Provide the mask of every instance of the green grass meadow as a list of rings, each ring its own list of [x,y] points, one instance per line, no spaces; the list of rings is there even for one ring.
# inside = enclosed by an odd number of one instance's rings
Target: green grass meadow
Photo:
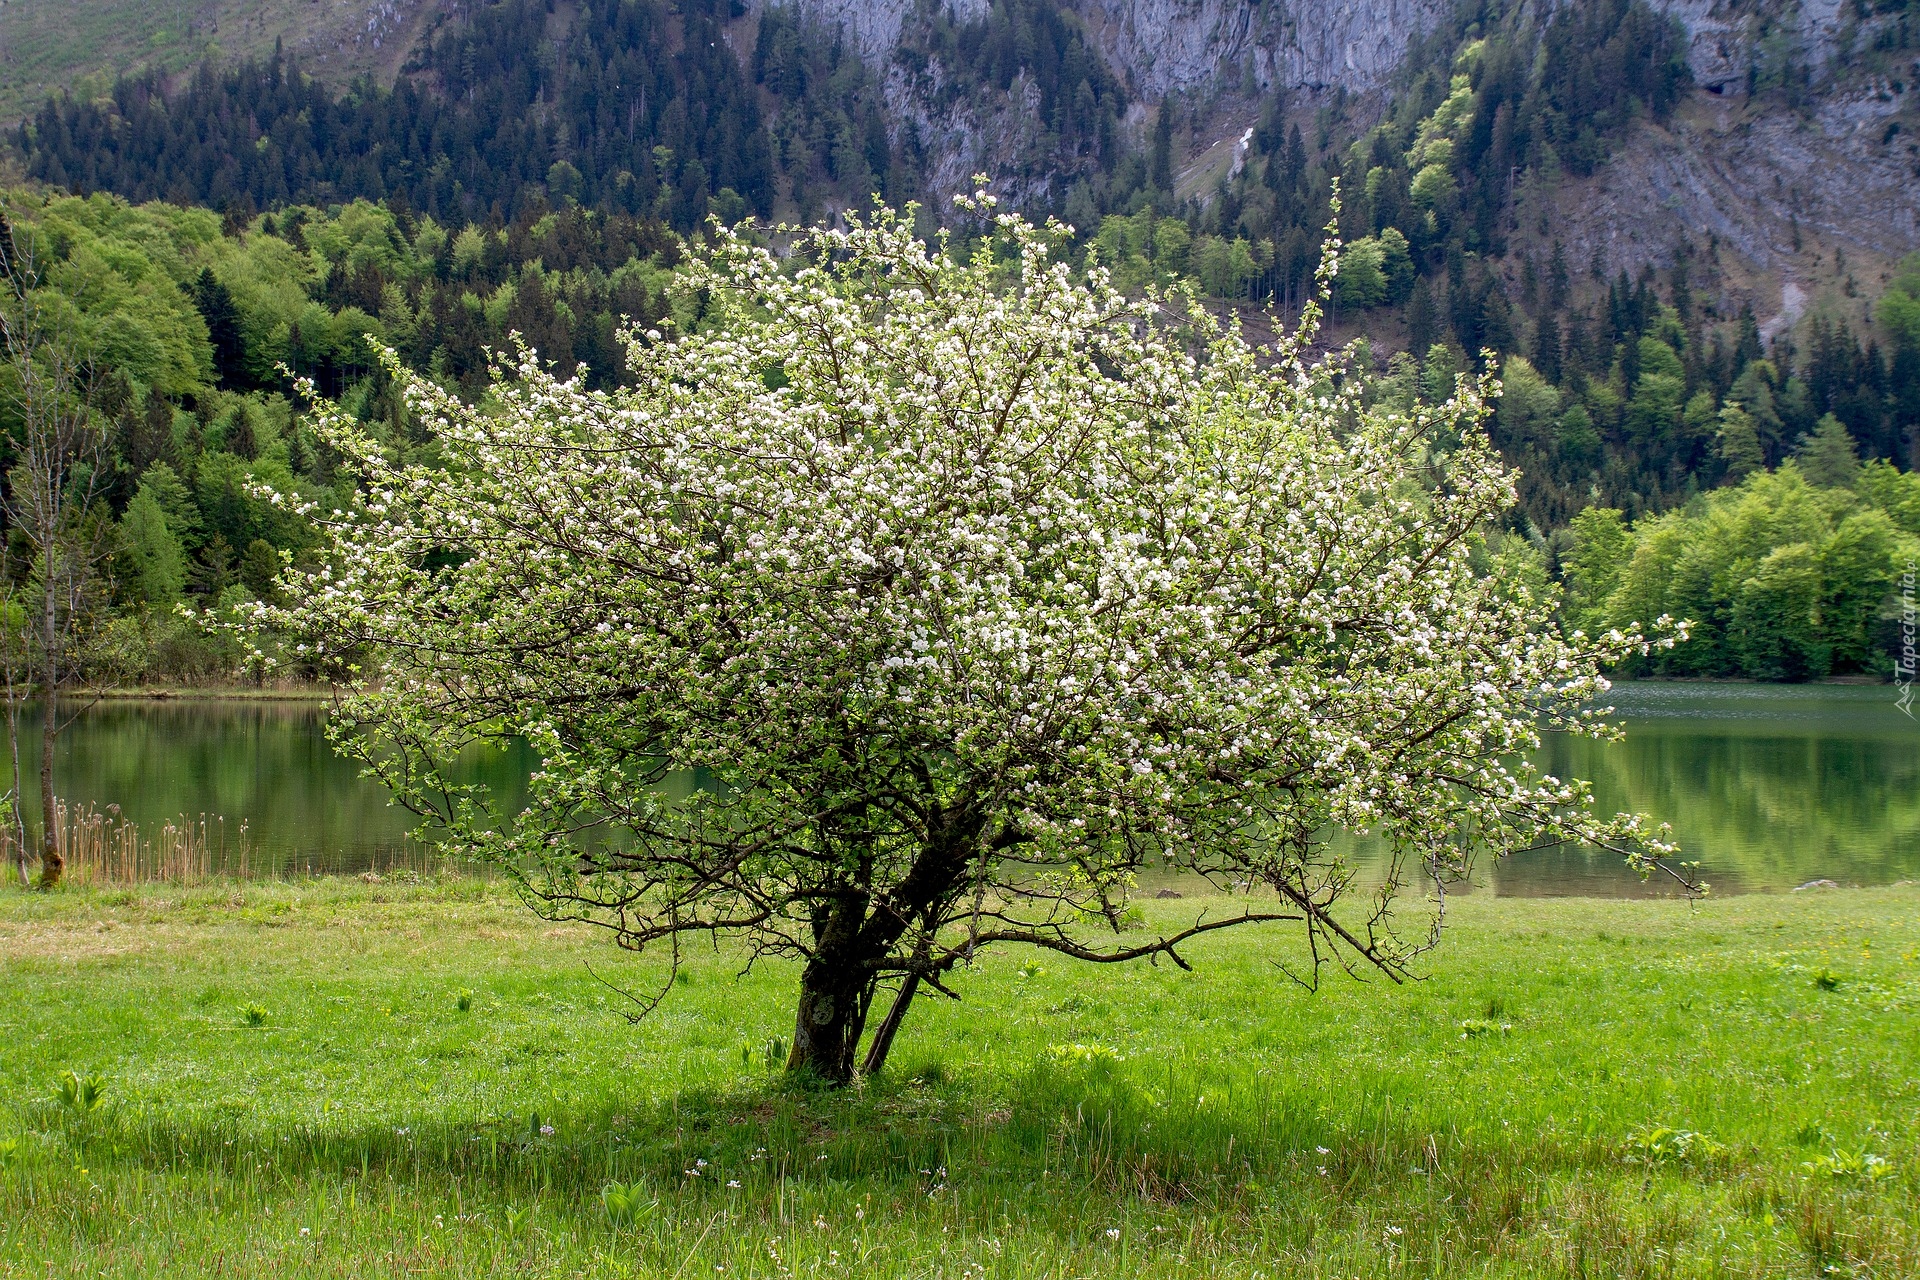
[[[1292,945],[1231,932],[1194,942],[1193,966],[1096,969],[1045,955],[994,954],[957,979],[964,1000],[917,1004],[884,1077],[838,1095],[800,1090],[766,1067],[765,1041],[788,1033],[795,972],[708,948],[653,1016],[629,1026],[604,978],[642,990],[664,971],[581,929],[545,926],[494,885],[315,883],[0,895],[0,1276],[860,1276],[865,1277],[1920,1276],[1920,889],[1839,890],[1703,902],[1461,899],[1426,980],[1404,988],[1334,977],[1308,994],[1270,962]],[[1192,917],[1201,900],[1147,902],[1154,923]],[[81,1086],[69,1102],[56,1096],[65,1071]]]

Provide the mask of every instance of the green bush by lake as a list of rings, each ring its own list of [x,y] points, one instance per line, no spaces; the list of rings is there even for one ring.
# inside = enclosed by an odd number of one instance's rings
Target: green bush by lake
[[[1920,890],[1909,886],[1681,902],[1461,899],[1428,980],[1402,989],[1333,979],[1309,995],[1229,933],[1193,945],[1194,974],[1149,966],[1093,972],[1045,957],[994,955],[908,1023],[887,1076],[833,1097],[798,1092],[766,1068],[766,1041],[791,1034],[792,971],[699,954],[661,1009],[635,1027],[618,1018],[625,1002],[584,968],[642,992],[659,970],[619,958],[585,930],[551,930],[486,885],[322,883],[2,897],[0,909],[0,1275],[1085,1276],[1908,1276],[1920,1265]],[[1191,919],[1205,901],[1148,901],[1153,926]]]

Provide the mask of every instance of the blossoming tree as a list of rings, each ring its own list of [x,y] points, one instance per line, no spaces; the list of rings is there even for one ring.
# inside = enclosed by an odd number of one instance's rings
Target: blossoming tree
[[[1585,789],[1522,764],[1543,727],[1606,732],[1581,706],[1605,686],[1596,670],[1645,642],[1558,635],[1541,589],[1479,553],[1486,524],[1513,502],[1512,485],[1479,428],[1492,384],[1465,380],[1449,404],[1404,414],[1374,411],[1342,358],[1308,361],[1313,315],[1265,355],[1178,298],[1125,298],[1095,269],[1083,284],[1055,252],[1057,236],[973,198],[993,233],[966,259],[890,215],[803,236],[789,263],[725,231],[689,276],[709,301],[702,331],[635,342],[632,389],[594,392],[523,353],[484,407],[469,407],[389,362],[440,452],[435,467],[397,466],[356,422],[321,405],[317,425],[360,478],[359,501],[333,517],[325,566],[287,575],[286,605],[260,615],[312,657],[366,656],[365,677],[343,706],[339,737],[456,847],[508,866],[537,912],[605,927],[622,947],[678,949],[685,934],[735,935],[752,954],[801,962],[790,1065],[838,1082],[880,1067],[916,992],[941,991],[985,948],[1026,944],[1094,963],[1182,957],[1189,940],[1227,927],[1292,929],[1297,977],[1331,962],[1399,975],[1436,936],[1443,892],[1421,894],[1409,928],[1393,912],[1419,876],[1440,890],[1473,853],[1578,839],[1650,866],[1665,849],[1633,817],[1597,818]],[[1137,872],[1152,865],[1208,877],[1233,901],[1156,932],[1126,905]],[[541,759],[522,810],[457,783],[451,761],[472,743],[529,740]],[[1339,830],[1379,833],[1393,854],[1382,876],[1363,881],[1329,844]]]

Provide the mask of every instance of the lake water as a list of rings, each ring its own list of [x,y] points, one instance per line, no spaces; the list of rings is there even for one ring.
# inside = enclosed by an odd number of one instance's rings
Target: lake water
[[[1639,682],[1618,684],[1608,699],[1628,728],[1619,744],[1560,738],[1549,741],[1538,762],[1549,774],[1590,780],[1601,812],[1640,811],[1671,824],[1687,860],[1696,861],[1717,894],[1789,888],[1820,878],[1864,886],[1920,878],[1920,725],[1897,709],[1895,689],[1886,685],[1811,686]],[[1506,860],[1490,872],[1492,886],[1501,893],[1543,894],[1630,891],[1636,882],[1610,858],[1582,852],[1554,852]]]
[[[252,872],[290,874],[354,872],[421,863],[425,850],[408,836],[418,819],[390,803],[385,788],[359,776],[359,765],[336,754],[324,736],[328,708],[316,702],[175,699],[159,701],[114,699],[87,708],[61,736],[56,755],[56,792],[67,801],[105,810],[113,804],[120,818],[148,829],[181,817],[217,819],[210,840],[224,839],[231,859],[240,846],[242,823]],[[529,750],[477,752],[466,762],[471,779],[516,793],[536,762]],[[30,741],[22,739],[28,795],[37,797],[38,715]],[[11,774],[0,759],[0,778]]]
[[[1591,780],[1602,811],[1640,810],[1668,823],[1717,893],[1783,889],[1822,877],[1844,884],[1881,884],[1920,877],[1920,726],[1896,709],[1891,687],[1638,683],[1619,685],[1610,698],[1629,728],[1621,744],[1554,738],[1539,761],[1549,773]],[[62,796],[118,812],[144,827],[184,816],[219,815],[230,850],[244,821],[254,871],[347,872],[420,861],[421,849],[406,842],[412,816],[389,805],[383,788],[358,776],[357,766],[334,755],[323,737],[325,708],[310,702],[106,701],[86,711],[61,739],[56,779]],[[1482,866],[1475,887],[1501,894],[1617,896],[1669,891],[1658,883],[1643,885],[1609,856],[1556,849]],[[485,753],[468,762],[474,779],[515,790],[534,761],[522,750]]]

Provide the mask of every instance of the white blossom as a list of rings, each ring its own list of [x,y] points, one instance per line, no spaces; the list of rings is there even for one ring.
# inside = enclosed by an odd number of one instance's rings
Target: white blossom
[[[397,466],[358,422],[322,404],[316,426],[360,478],[359,502],[328,525],[330,554],[261,619],[338,662],[367,660],[340,736],[458,845],[522,870],[531,902],[549,915],[598,921],[635,948],[694,929],[743,934],[762,952],[860,967],[861,980],[939,978],[992,942],[1024,941],[1091,958],[1168,954],[1191,933],[1240,920],[1300,920],[1314,959],[1358,959],[1397,974],[1433,934],[1395,935],[1391,891],[1416,870],[1443,886],[1473,855],[1578,839],[1616,849],[1645,868],[1669,848],[1637,818],[1595,818],[1585,785],[1540,777],[1524,761],[1545,728],[1607,732],[1577,709],[1605,688],[1598,666],[1645,648],[1639,635],[1561,636],[1548,622],[1552,602],[1511,574],[1474,568],[1484,530],[1515,495],[1480,426],[1496,383],[1463,377],[1452,401],[1404,414],[1375,410],[1345,353],[1309,360],[1317,311],[1263,352],[1179,294],[1125,298],[1098,269],[1083,284],[1053,250],[1058,234],[997,213],[983,196],[970,205],[998,229],[967,261],[922,243],[893,215],[801,235],[788,262],[726,230],[685,276],[709,307],[699,329],[632,342],[632,389],[594,392],[522,351],[477,408],[386,361],[440,455],[435,466]],[[1248,911],[1155,939],[1098,944],[1087,921],[1118,927],[1133,873],[1153,860],[1250,889]],[[503,814],[448,779],[463,748],[521,734],[541,757],[524,812]],[[1340,828],[1381,835],[1397,856],[1384,887],[1354,911],[1337,905],[1356,874],[1328,851]]]

